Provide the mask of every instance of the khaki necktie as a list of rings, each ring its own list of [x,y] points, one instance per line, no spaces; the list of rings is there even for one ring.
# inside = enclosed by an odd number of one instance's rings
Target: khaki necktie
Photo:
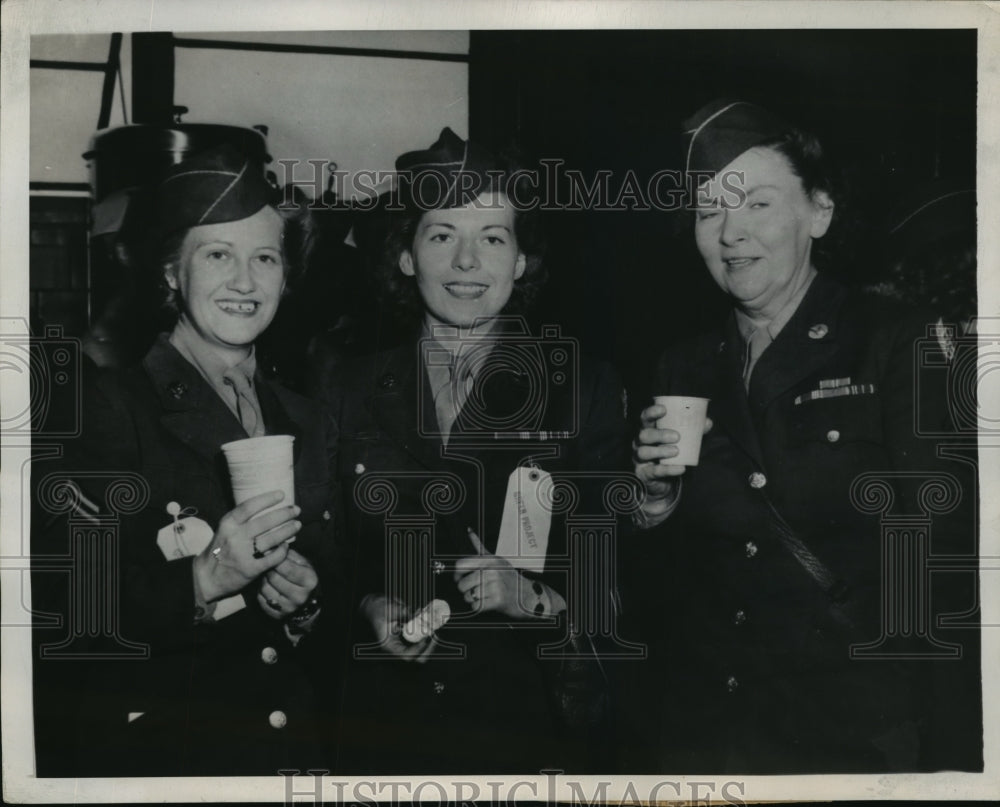
[[[459,364],[458,371],[462,377],[456,379],[456,364],[454,355],[452,355],[450,364],[445,365],[447,372],[444,374],[447,378],[434,393],[435,410],[443,441],[447,440],[467,397],[468,373],[464,372],[466,363]]]
[[[234,389],[236,400],[237,415],[246,433],[251,437],[265,436],[265,431],[262,415],[258,402],[253,394],[251,383],[247,376],[237,366],[224,372],[224,382]]]
[[[746,351],[743,374],[744,387],[748,391],[753,370],[760,357],[773,341],[767,327],[761,327],[756,329],[751,333],[746,346]]]

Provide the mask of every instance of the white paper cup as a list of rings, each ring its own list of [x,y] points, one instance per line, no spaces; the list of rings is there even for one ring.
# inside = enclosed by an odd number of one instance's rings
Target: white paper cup
[[[287,434],[243,439],[224,444],[222,448],[228,463],[235,503],[239,504],[250,498],[269,491],[279,490],[284,493],[284,500],[262,512],[295,504],[292,437]]]
[[[654,403],[666,408],[666,414],[657,421],[656,428],[675,430],[680,436],[677,445],[679,452],[676,457],[660,459],[660,464],[671,465],[698,466],[698,464],[709,399],[681,396],[655,396]]]

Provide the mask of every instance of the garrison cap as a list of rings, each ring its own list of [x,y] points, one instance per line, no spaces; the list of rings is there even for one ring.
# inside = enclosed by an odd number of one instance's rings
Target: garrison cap
[[[163,236],[200,225],[237,221],[251,216],[268,204],[273,192],[263,174],[262,167],[228,144],[197,153],[173,167],[155,191],[157,229]]]
[[[685,150],[685,172],[689,177],[693,173],[708,177],[717,173],[741,154],[751,148],[781,135],[792,128],[787,122],[760,106],[749,102],[729,99],[718,99],[704,106],[683,123],[683,139]]]
[[[508,167],[486,148],[461,138],[446,126],[434,144],[427,149],[408,152],[398,157],[395,164],[398,174],[397,193],[402,204],[410,209],[427,210],[457,207],[468,204],[481,194],[496,189],[507,174]]]
[[[976,194],[974,183],[945,179],[924,184],[902,198],[889,214],[887,230],[890,248],[899,253],[915,253],[948,239],[964,237],[974,240],[976,227]]]

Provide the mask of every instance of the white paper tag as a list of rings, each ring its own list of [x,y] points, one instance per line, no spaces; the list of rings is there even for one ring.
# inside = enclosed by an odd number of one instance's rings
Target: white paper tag
[[[505,558],[516,568],[539,573],[544,571],[551,521],[551,509],[545,505],[538,493],[539,489],[550,481],[550,474],[538,467],[521,467],[516,468],[509,478],[496,552],[496,556]]]
[[[157,537],[157,543],[167,560],[174,560],[201,553],[209,544],[214,534],[212,528],[204,521],[195,517],[187,517],[170,524],[160,530]]]
[[[206,522],[196,517],[186,517],[169,524],[160,530],[157,537],[157,543],[168,562],[201,553],[211,542],[214,532]],[[245,608],[245,602],[241,594],[236,594],[218,601],[213,612],[213,617],[217,622]]]

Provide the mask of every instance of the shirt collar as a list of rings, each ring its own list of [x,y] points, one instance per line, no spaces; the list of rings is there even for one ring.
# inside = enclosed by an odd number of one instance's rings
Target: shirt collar
[[[810,268],[809,272],[805,281],[795,293],[770,321],[754,320],[737,307],[735,313],[739,332],[745,343],[749,341],[754,332],[762,327],[766,328],[771,340],[775,340],[780,332],[796,312],[817,274],[815,268]]]
[[[236,370],[242,373],[251,385],[256,371],[255,346],[251,346],[248,356],[234,365],[228,363],[200,337],[185,318],[181,316],[168,340],[186,360],[190,362],[213,388],[222,390],[225,386],[224,376],[231,370]]]

